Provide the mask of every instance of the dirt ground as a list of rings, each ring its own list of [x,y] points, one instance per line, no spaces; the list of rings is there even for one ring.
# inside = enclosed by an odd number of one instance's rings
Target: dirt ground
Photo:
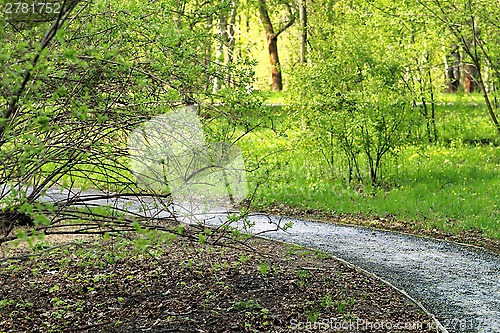
[[[420,310],[401,295],[378,281],[340,263],[324,253],[260,239],[252,239],[244,246],[232,248],[202,244],[179,237],[172,240],[145,241],[142,237],[131,240],[116,239],[88,238],[83,241],[72,240],[70,245],[50,249],[55,241],[48,238],[34,247],[39,256],[22,258],[25,249],[20,248],[4,255],[18,255],[20,259],[0,261],[0,332],[295,332],[433,332],[431,322]]]

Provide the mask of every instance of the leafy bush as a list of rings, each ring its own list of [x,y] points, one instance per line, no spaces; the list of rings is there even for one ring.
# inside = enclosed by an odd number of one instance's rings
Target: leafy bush
[[[345,178],[350,182],[354,179],[362,182],[374,184],[379,183],[384,158],[398,145],[411,140],[410,131],[415,122],[410,96],[404,92],[404,65],[393,56],[381,53],[377,38],[371,30],[357,26],[358,30],[346,31],[342,29],[342,34],[332,32],[325,40],[335,40],[336,44],[318,42],[319,50],[310,56],[315,60],[310,64],[297,69],[291,101],[291,107],[297,121],[299,142],[307,149],[320,154],[331,170],[331,175],[335,177],[335,170],[341,169]]]
[[[245,117],[247,112],[258,112],[260,103],[258,97],[245,93],[253,78],[251,63],[243,58],[227,66],[206,61],[206,47],[215,41],[206,25],[207,19],[220,7],[209,3],[195,7],[188,0],[180,8],[178,1],[165,0],[152,3],[120,2],[104,0],[90,2],[68,1],[60,17],[37,21],[4,16],[0,19],[0,69],[2,73],[0,85],[0,224],[3,236],[0,243],[17,237],[8,235],[16,224],[26,224],[44,233],[62,221],[87,221],[80,231],[92,232],[135,230],[137,220],[147,225],[150,219],[138,214],[134,218],[112,199],[119,195],[138,198],[149,208],[152,201],[160,209],[167,209],[170,202],[167,194],[144,190],[138,187],[128,161],[127,135],[140,124],[156,116],[186,105],[198,105],[208,141],[235,142],[241,135],[234,127],[254,128]],[[45,194],[55,188],[59,188],[66,198],[55,202],[47,202]],[[222,88],[215,95],[207,88],[216,76]],[[109,206],[96,209],[96,200],[108,200]],[[81,189],[92,188],[93,192],[82,195]],[[155,199],[143,201],[145,195]]]

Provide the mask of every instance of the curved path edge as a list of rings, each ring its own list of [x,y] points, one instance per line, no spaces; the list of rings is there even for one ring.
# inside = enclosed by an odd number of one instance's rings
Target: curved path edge
[[[337,258],[359,268],[410,297],[410,300],[428,312],[441,332],[466,333],[500,333],[500,256],[483,249],[437,239],[374,229],[368,227],[327,223],[296,218],[282,218],[261,214],[249,217],[254,224],[251,230],[253,234],[262,233],[267,238],[316,249],[332,254]],[[207,214],[203,219],[207,225],[217,225],[224,221],[223,216]],[[285,231],[273,229],[278,225],[284,225],[291,222],[294,226]]]
[[[384,284],[388,286],[402,295],[407,299],[414,304],[430,318],[434,324],[433,328],[440,333],[449,333],[449,332],[436,317],[433,313],[432,313],[420,302],[411,296],[404,290],[395,286],[395,285],[374,273],[367,270],[357,265],[339,257],[329,252],[328,254],[335,260],[341,263],[350,268],[352,268],[361,273],[367,276],[371,277]],[[257,236],[257,237],[276,242],[291,245],[296,245],[296,244],[263,236]],[[311,249],[315,248],[309,247]]]
[[[435,318],[437,328],[441,328],[441,332],[460,333],[500,333],[500,256],[484,250],[445,241],[359,226],[320,222],[302,218],[282,218],[270,215],[254,214],[248,218],[252,225],[250,232],[255,235],[265,234],[266,238],[317,249],[329,253],[370,274],[397,289],[404,295],[411,296],[410,300]],[[168,211],[149,200],[142,200],[128,197],[112,196],[104,200],[101,191],[79,191],[79,195],[85,194],[93,198],[92,205],[109,205],[137,216],[163,218],[171,218],[173,210],[177,216],[178,205],[169,206],[173,209]],[[181,222],[202,223],[207,226],[217,226],[228,221],[227,209],[205,211],[196,215],[196,222],[192,220],[194,215]],[[54,202],[68,200],[70,193],[66,190],[50,189],[41,200]],[[275,227],[292,224],[291,228],[284,231]],[[241,221],[236,223],[235,227],[246,225]]]

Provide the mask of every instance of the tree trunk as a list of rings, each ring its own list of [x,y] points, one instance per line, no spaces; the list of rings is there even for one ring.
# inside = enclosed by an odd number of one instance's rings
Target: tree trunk
[[[275,32],[273,25],[270,18],[267,6],[265,0],[258,0],[258,4],[259,14],[266,36],[268,47],[270,59],[272,82],[272,91],[281,91],[283,88],[282,74],[281,69],[278,52],[278,37],[280,34],[294,23],[295,17],[293,14],[290,19],[280,30]]]
[[[477,82],[483,94],[484,99],[490,116],[499,136],[500,136],[500,123],[497,118],[494,110],[490,100],[488,92],[484,84],[481,73],[480,68],[479,62],[476,58],[475,60],[476,66],[475,66],[477,70]]]
[[[209,91],[211,83],[211,79],[212,79],[211,75],[208,70],[210,68],[212,59],[212,45],[211,43],[207,43],[205,53],[204,65],[206,70],[206,86],[204,90]],[[213,17],[209,16],[207,19],[207,28],[208,32],[211,32],[212,28],[213,21]]]
[[[281,91],[283,88],[282,76],[279,58],[278,51],[277,41],[277,37],[269,36],[267,40],[268,44],[271,68],[272,84],[272,91]]]
[[[462,36],[463,44],[466,52],[472,60],[475,68],[476,75],[476,81],[483,94],[484,99],[490,116],[499,136],[500,136],[500,123],[496,115],[489,97],[489,94],[482,76],[481,67],[481,60],[478,55],[477,51],[479,46],[486,58],[490,58],[486,52],[484,48],[480,47],[477,43],[479,39],[478,38],[478,32],[477,27],[474,21],[472,21],[472,30],[474,34],[473,37],[472,44],[473,50]]]
[[[305,0],[299,0],[299,11],[301,28],[300,45],[300,62],[304,64],[307,60],[307,5],[307,1]]]
[[[236,43],[235,32],[235,26],[237,17],[238,1],[232,1],[231,5],[231,9],[229,17],[230,19],[228,29],[228,63],[232,63],[234,59],[234,52]]]
[[[432,142],[437,142],[438,137],[437,133],[437,129],[435,115],[435,102],[434,91],[432,73],[430,66],[429,68],[428,66],[427,70],[429,89],[430,97],[431,111],[430,120],[433,134],[432,138],[434,139],[430,141]],[[430,64],[430,60],[428,52],[425,56],[426,62]]]
[[[228,30],[227,32],[228,24],[228,14],[225,8],[220,13],[219,20],[219,24],[218,31],[219,39],[217,43],[216,54],[216,62],[221,65],[226,63],[225,46],[228,42]],[[216,93],[221,86],[221,82],[219,82],[220,77],[219,79],[216,75],[214,78],[213,92]]]
[[[452,48],[450,55],[452,58],[452,66],[448,67],[447,73],[447,77],[449,85],[449,92],[452,93],[458,92],[457,91],[460,85],[460,67],[461,59],[459,49],[457,45],[453,45]]]
[[[465,81],[465,90],[467,93],[471,93],[475,91],[476,89],[476,83],[477,71],[476,67],[472,64],[466,64],[465,67],[465,76],[466,74]]]

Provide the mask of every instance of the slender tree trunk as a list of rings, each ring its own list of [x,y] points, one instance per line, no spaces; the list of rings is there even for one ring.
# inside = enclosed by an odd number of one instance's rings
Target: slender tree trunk
[[[431,142],[432,142],[436,143],[438,138],[437,131],[436,121],[435,116],[435,100],[433,82],[432,74],[431,69],[429,66],[427,69],[428,82],[429,86],[430,100],[431,109],[430,120],[433,134]],[[429,64],[430,62],[429,54],[427,53],[426,52],[425,57],[426,63]]]
[[[449,93],[453,93],[457,92],[460,85],[460,69],[461,59],[459,49],[457,45],[453,45],[450,55],[452,59],[452,66],[448,67],[447,73],[447,77],[449,86]]]
[[[481,60],[478,54],[478,49],[481,45],[478,45],[478,32],[476,23],[473,19],[472,24],[473,38],[472,49],[463,37],[462,38],[466,53],[469,55],[473,62],[474,67],[477,74],[476,81],[483,94],[484,99],[490,116],[499,136],[500,136],[500,124],[490,99],[488,91],[482,76],[481,68]],[[480,48],[487,59],[489,57],[484,48]]]
[[[204,63],[206,70],[207,68],[206,79],[206,90],[209,91],[211,84],[211,76],[208,71],[211,65],[212,57],[212,43],[208,43],[206,46]],[[207,18],[207,30],[211,33],[212,29],[213,19],[212,15]]]
[[[494,110],[490,100],[488,92],[483,81],[478,61],[476,64],[477,72],[477,81],[482,92],[489,114],[496,129],[499,136],[500,136],[500,124]]]
[[[421,112],[426,122],[426,131],[428,139],[429,142],[432,143],[432,139],[431,132],[429,115],[427,106],[427,102],[424,96],[421,97],[422,106],[422,110]]]
[[[437,143],[438,138],[436,122],[435,113],[435,100],[434,96],[433,83],[432,76],[430,68],[428,69],[430,93],[431,105],[431,123],[433,135],[433,142]]]
[[[218,29],[219,41],[217,42],[216,55],[216,62],[219,64],[226,64],[226,56],[224,51],[228,41],[228,30],[227,32],[228,24],[228,12],[224,8],[219,14],[219,25]],[[222,84],[218,80],[221,79],[216,76],[214,79],[213,92],[216,93]]]
[[[307,31],[307,0],[299,0],[299,11],[301,28],[300,45],[300,62],[304,64],[307,60],[307,37],[308,39]]]
[[[234,52],[236,43],[235,32],[235,26],[237,18],[237,14],[238,6],[239,5],[238,1],[232,1],[231,5],[231,9],[229,17],[228,36],[228,63],[232,63],[234,59]]]

